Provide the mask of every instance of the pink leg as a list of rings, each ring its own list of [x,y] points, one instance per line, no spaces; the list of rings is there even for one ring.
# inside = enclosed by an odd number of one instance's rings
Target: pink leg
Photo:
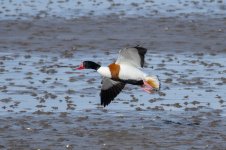
[[[151,91],[153,88],[153,87],[149,85],[146,81],[143,81],[145,87],[149,88]]]
[[[142,88],[144,91],[150,94],[151,93],[150,89],[146,88]]]
[[[144,82],[144,85],[142,85],[142,89],[146,92],[150,94],[151,92],[152,94],[153,87],[149,85],[149,84]]]

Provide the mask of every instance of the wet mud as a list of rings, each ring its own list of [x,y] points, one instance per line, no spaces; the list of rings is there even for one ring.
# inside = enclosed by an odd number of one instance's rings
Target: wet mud
[[[103,11],[92,11],[87,3],[76,1],[78,5],[89,7],[78,11],[80,15],[72,13],[65,3],[73,3],[69,1],[50,2],[47,6],[44,2],[42,6],[49,9],[40,13],[40,5],[33,1],[24,1],[20,5],[15,2],[0,1],[2,8],[0,12],[0,108],[0,149],[132,149],[224,149],[226,145],[226,108],[226,79],[225,75],[226,71],[226,36],[224,6],[223,1],[209,2],[205,1],[199,2],[193,1],[161,5],[165,2],[146,1],[144,6],[140,8],[143,3],[129,2],[122,4],[116,1],[107,1],[111,4],[91,2],[90,6],[94,6]],[[149,74],[158,75],[161,81],[161,91],[151,94],[144,92],[139,86],[127,85],[112,103],[104,109],[100,104],[99,94],[101,83],[101,77],[95,71],[89,70],[79,71],[73,69],[85,60],[92,60],[104,65],[108,65],[116,60],[120,48],[128,47],[140,45],[148,49],[144,71]],[[149,3],[153,4],[152,10],[167,7],[172,9],[162,9],[166,13],[154,10],[148,13]],[[128,3],[127,9],[137,8],[137,16],[131,11],[120,11]],[[30,9],[23,9],[24,13],[16,13],[21,8],[32,8]],[[56,11],[61,7],[63,11],[68,13],[63,14]],[[190,8],[185,11],[180,8]]]
[[[128,112],[129,111],[95,110],[88,109],[80,112],[72,113],[65,112],[50,114],[52,113],[44,113],[36,112],[29,114],[18,114],[11,116],[1,116],[1,124],[0,128],[1,134],[0,148],[3,149],[88,149],[92,148],[97,149],[180,149],[222,149],[226,146],[225,141],[226,136],[225,131],[226,128],[225,119],[221,117],[219,111],[197,112],[184,112],[179,115],[178,113],[166,112]]]

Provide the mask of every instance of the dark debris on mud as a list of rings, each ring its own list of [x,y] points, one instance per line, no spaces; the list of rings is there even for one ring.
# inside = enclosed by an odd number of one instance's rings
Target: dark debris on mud
[[[221,149],[226,146],[225,141],[226,136],[225,132],[226,128],[225,119],[219,116],[219,112],[201,112],[197,113],[191,112],[181,115],[164,112],[165,116],[160,113],[154,113],[147,115],[137,113],[119,112],[114,112],[114,115],[110,112],[104,112],[96,110],[77,113],[70,113],[64,112],[60,113],[44,112],[36,112],[32,114],[18,114],[16,116],[1,116],[1,123],[0,127],[1,135],[1,140],[0,142],[1,148],[14,149],[68,149],[72,148],[86,149],[90,149],[90,145],[96,149],[148,149],[152,148],[161,149],[167,148],[174,149]]]

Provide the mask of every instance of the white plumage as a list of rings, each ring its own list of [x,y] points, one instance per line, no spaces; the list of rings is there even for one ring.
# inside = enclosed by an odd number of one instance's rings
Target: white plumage
[[[120,64],[120,67],[119,78],[123,80],[129,80],[127,79],[134,80],[144,80],[144,78],[148,75],[146,74],[139,69],[135,67],[128,64]]]
[[[104,77],[111,78],[111,73],[109,69],[109,67],[101,67],[96,71]]]

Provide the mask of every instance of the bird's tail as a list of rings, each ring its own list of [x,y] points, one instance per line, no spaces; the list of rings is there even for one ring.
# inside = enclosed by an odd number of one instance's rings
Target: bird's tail
[[[150,75],[148,77],[147,75],[144,79],[144,81],[156,90],[160,90],[160,81],[158,77],[159,76]]]

